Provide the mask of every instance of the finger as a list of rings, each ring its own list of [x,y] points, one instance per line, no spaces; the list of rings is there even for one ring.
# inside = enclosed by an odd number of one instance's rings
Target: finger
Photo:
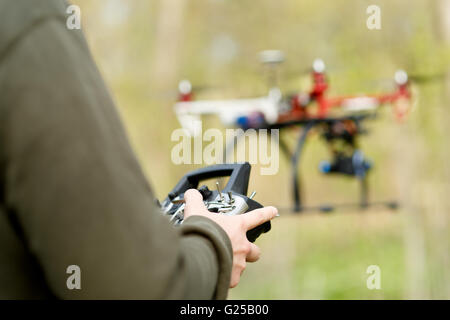
[[[230,282],[230,288],[232,288],[236,287],[240,280],[241,273],[240,271],[238,272],[233,272],[232,275]]]
[[[195,189],[189,189],[184,193],[185,207],[184,212],[185,218],[186,218],[191,215],[198,214],[204,211],[206,208],[203,202],[203,198],[199,191]]]
[[[268,207],[260,208],[249,212],[243,215],[244,223],[246,227],[246,231],[254,228],[260,225],[267,221],[268,221],[274,218],[278,213],[277,209],[275,207],[269,206]]]
[[[252,243],[251,244],[251,249],[249,254],[247,255],[246,260],[248,262],[255,262],[260,258],[261,252],[260,248],[256,245]]]

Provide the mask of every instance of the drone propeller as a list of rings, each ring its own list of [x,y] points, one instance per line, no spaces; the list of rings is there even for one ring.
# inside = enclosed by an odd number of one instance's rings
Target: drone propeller
[[[313,62],[311,66],[298,70],[291,71],[284,74],[284,77],[289,80],[292,79],[302,77],[309,75],[313,72],[322,73],[326,71],[326,67],[324,62],[321,58],[316,58]]]
[[[191,92],[195,94],[200,93],[204,93],[218,91],[223,91],[226,89],[225,86],[217,85],[194,85],[188,80],[183,80],[179,82],[177,89],[170,89],[157,92],[151,92],[152,98],[159,100],[164,100],[173,101],[178,99],[183,92],[187,93]]]
[[[179,82],[178,87],[178,93],[188,93],[192,92],[197,93],[201,93],[209,91],[220,90],[222,90],[226,87],[222,85],[216,85],[210,84],[212,85],[198,84],[192,84],[191,81],[187,80],[188,79],[184,79]]]
[[[399,85],[403,84],[407,82],[418,84],[425,84],[429,83],[438,82],[444,80],[446,75],[444,73],[430,74],[411,74],[407,73],[403,70],[399,70],[394,74],[394,79],[390,78],[383,78],[370,81],[369,83],[374,84],[394,84]]]
[[[444,73],[440,73],[438,74],[415,74],[409,75],[409,79],[413,82],[419,84],[423,84],[441,81],[445,79],[446,75]]]

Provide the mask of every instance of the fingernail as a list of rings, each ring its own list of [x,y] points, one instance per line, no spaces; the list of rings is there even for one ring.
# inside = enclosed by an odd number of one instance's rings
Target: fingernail
[[[277,209],[278,208],[272,207],[275,213],[275,216],[273,217],[279,217],[280,216]]]

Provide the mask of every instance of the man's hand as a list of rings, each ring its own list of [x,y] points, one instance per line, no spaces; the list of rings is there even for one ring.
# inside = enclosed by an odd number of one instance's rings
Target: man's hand
[[[274,218],[277,214],[277,209],[274,207],[266,207],[254,210],[245,214],[234,216],[227,216],[209,212],[203,202],[202,196],[196,189],[190,189],[184,193],[185,205],[184,213],[185,219],[193,215],[200,215],[209,218],[221,226],[230,238],[233,250],[233,263],[230,286],[232,288],[236,286],[240,281],[240,277],[246,266],[246,262],[254,262],[258,260],[260,256],[260,248],[247,240],[246,232],[261,224]]]

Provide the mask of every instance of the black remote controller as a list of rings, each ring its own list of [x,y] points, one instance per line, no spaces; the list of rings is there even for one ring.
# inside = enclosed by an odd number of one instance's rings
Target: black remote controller
[[[202,194],[205,205],[210,212],[231,216],[242,214],[255,209],[264,207],[252,199],[255,193],[247,197],[247,192],[251,168],[249,162],[244,163],[212,165],[204,168],[192,171],[184,176],[164,200],[161,206],[164,214],[169,215],[171,220],[176,225],[182,224],[184,217],[184,193],[189,189],[197,189]],[[216,182],[217,190],[211,190],[205,185],[198,188],[199,183],[204,180],[230,176],[227,184],[222,191]],[[253,242],[263,233],[268,232],[271,228],[271,223],[268,221],[248,231],[246,235],[249,241]]]

